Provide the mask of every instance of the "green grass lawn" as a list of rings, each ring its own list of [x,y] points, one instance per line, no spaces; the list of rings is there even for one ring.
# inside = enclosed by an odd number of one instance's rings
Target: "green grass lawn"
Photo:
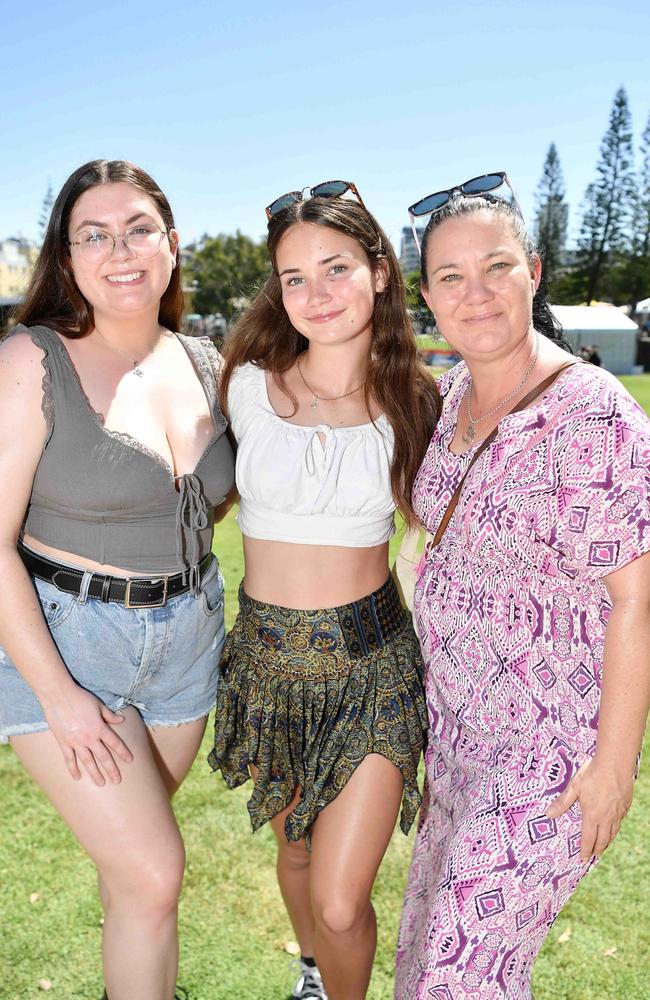
[[[245,804],[249,787],[228,793],[220,777],[210,773],[205,760],[209,743],[209,730],[201,754],[175,802],[187,845],[188,867],[181,909],[181,982],[189,989],[192,1000],[279,1000],[288,996],[293,979],[286,965],[290,958],[284,947],[293,937],[275,882],[273,837],[267,828],[251,836]],[[2,793],[0,840],[0,1000],[34,1000],[45,995],[64,1000],[99,1000],[102,991],[99,958],[101,912],[96,898],[93,868],[60,820],[23,773],[9,748],[0,746],[0,785]],[[646,1000],[650,995],[650,917],[649,912],[650,778],[644,769],[639,780],[634,804],[619,837],[592,874],[585,880],[552,929],[536,965],[533,979],[536,1000]],[[380,926],[378,951],[369,997],[373,1000],[391,1000],[393,951],[412,840],[396,831],[377,880],[374,896]],[[228,621],[232,621],[241,571],[240,537],[232,515],[217,530],[215,544],[226,580]],[[650,375],[622,380],[650,412]],[[46,994],[38,986],[44,978],[53,984]]]

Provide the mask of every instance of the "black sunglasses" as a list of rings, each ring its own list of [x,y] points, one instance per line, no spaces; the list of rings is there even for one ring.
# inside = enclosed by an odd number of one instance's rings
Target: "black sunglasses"
[[[310,188],[306,187],[299,191],[289,192],[278,197],[265,209],[268,221],[278,213],[296,202],[304,200],[304,194],[308,191],[308,197],[322,197],[326,198],[339,197],[349,191],[357,198],[361,206],[365,209],[363,201],[354,183],[341,180],[333,180],[320,183]]]
[[[451,199],[462,196],[479,196],[497,189],[505,184],[509,188],[512,198],[512,204],[520,215],[522,214],[519,204],[506,172],[493,172],[475,177],[449,189],[438,191],[426,196],[410,206],[408,210],[414,235],[419,250],[420,246],[414,219],[424,216],[434,214],[445,206]]]

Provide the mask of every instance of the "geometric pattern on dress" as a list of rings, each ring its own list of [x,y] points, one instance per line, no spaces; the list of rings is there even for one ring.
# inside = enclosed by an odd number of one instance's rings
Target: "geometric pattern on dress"
[[[502,419],[496,439],[474,465],[439,547],[427,549],[416,586],[414,617],[425,660],[430,733],[425,755],[426,789],[405,898],[398,945],[395,996],[398,1000],[457,998],[529,1000],[532,964],[553,921],[590,866],[579,861],[580,814],[577,808],[552,821],[545,814],[547,804],[566,787],[575,771],[594,754],[606,626],[611,607],[602,577],[650,550],[650,425],[646,416],[615,379],[592,366],[576,366],[562,375],[530,408]],[[468,369],[461,363],[439,380],[445,406],[412,490],[415,512],[429,531],[434,533],[472,454],[455,455],[449,450],[459,403],[468,384]]]

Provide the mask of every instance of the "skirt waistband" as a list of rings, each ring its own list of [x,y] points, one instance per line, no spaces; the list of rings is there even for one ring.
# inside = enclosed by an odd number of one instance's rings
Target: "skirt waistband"
[[[239,622],[249,644],[260,645],[269,652],[292,657],[301,651],[308,656],[320,656],[341,662],[361,658],[379,651],[408,625],[410,618],[402,605],[393,579],[389,576],[385,584],[371,594],[351,603],[332,608],[301,610],[272,605],[248,597],[240,584],[239,594],[240,614]]]

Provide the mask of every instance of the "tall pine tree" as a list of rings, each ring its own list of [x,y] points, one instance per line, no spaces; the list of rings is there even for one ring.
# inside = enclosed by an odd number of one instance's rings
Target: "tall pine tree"
[[[633,313],[638,301],[650,295],[650,117],[642,135],[639,149],[640,161],[632,203],[632,214],[628,247],[621,257],[620,264],[608,276],[608,292],[616,303],[628,303]]]
[[[639,299],[650,296],[650,114],[640,141],[640,166],[637,182],[632,250],[632,258],[630,264],[632,272],[629,287],[629,298],[633,311]]]
[[[38,225],[40,236],[40,242],[42,244],[50,217],[51,211],[54,201],[54,193],[50,181],[48,181],[48,186],[47,191],[42,203],[41,210],[38,221]]]
[[[536,196],[535,236],[538,244],[543,252],[544,269],[547,280],[551,285],[561,266],[566,241],[568,221],[568,206],[564,200],[565,194],[565,187],[559,158],[555,144],[553,142],[548,150]]]
[[[601,144],[596,181],[588,187],[585,197],[583,216],[578,242],[578,269],[584,281],[587,301],[596,298],[601,287],[605,269],[614,265],[620,257],[630,250],[634,195],[632,123],[625,89],[621,86],[615,96],[608,127]]]

